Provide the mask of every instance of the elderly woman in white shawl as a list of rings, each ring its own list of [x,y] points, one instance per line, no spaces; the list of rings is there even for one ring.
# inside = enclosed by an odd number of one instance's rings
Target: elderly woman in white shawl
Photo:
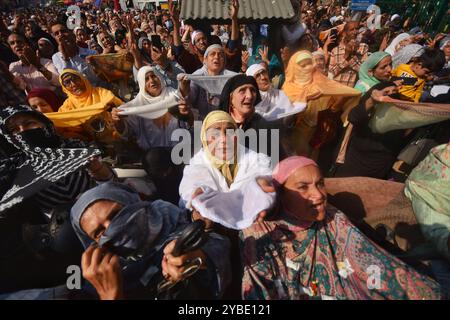
[[[386,48],[385,52],[389,53],[392,56],[394,56],[396,52],[397,52],[407,45],[411,44],[413,42],[414,38],[414,37],[407,33],[401,33],[396,37],[392,40],[391,44]]]
[[[173,147],[178,141],[171,141],[171,136],[173,131],[179,128],[190,129],[193,124],[194,117],[190,109],[183,100],[179,98],[179,93],[174,89],[167,86],[164,78],[154,67],[147,66],[140,68],[137,77],[139,88],[139,93],[134,99],[118,108],[112,109],[112,117],[116,129],[122,137],[127,139],[134,137],[139,147],[145,151],[155,147]]]
[[[219,109],[221,91],[227,80],[237,73],[226,69],[225,68],[225,55],[224,48],[218,44],[213,44],[207,48],[204,54],[204,66],[196,71],[191,75],[179,75],[180,85],[180,91],[189,103],[189,104],[198,109],[200,117],[202,119],[211,111]]]
[[[270,159],[264,154],[260,154],[245,148],[239,144],[236,132],[237,124],[229,114],[223,111],[213,111],[204,119],[201,131],[201,139],[203,148],[192,158],[189,164],[185,167],[182,180],[180,184],[180,205],[194,209],[194,214],[199,215],[208,222],[212,221],[230,229],[240,230],[251,225],[260,214],[273,205],[275,198],[274,190],[265,178],[270,175],[271,167]]]
[[[293,110],[294,108],[286,94],[282,90],[276,89],[271,84],[267,68],[264,64],[253,64],[246,70],[246,75],[254,77],[261,95],[261,102],[255,106],[255,111],[268,121],[275,121],[285,114]]]

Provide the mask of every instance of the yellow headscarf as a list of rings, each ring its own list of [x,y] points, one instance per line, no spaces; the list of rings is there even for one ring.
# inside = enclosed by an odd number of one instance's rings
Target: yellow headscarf
[[[219,123],[228,123],[232,125],[234,129],[237,129],[237,125],[231,116],[227,113],[223,111],[217,110],[209,113],[205,118],[202,125],[201,132],[201,138],[203,149],[206,154],[208,159],[213,166],[219,170],[227,181],[228,187],[233,182],[238,170],[237,155],[237,149],[234,153],[233,163],[216,158],[210,151],[207,142],[206,131],[213,125]]]
[[[89,81],[80,73],[74,70],[70,69],[64,69],[61,74],[59,78],[63,91],[67,94],[68,97],[58,111],[61,112],[69,111],[87,107],[95,105],[100,103],[106,105],[112,103],[117,106],[123,104],[123,101],[118,98],[110,91],[106,89],[99,87],[93,87]],[[84,84],[86,88],[85,92],[79,96],[74,95],[66,89],[62,83],[62,79],[64,75],[68,73],[80,77]]]
[[[56,127],[77,127],[87,122],[97,116],[103,113],[107,110],[109,104],[113,104],[116,106],[123,104],[122,100],[118,98],[109,90],[102,88],[92,87],[91,83],[80,73],[71,69],[65,69],[61,74],[59,80],[64,91],[68,97],[58,111],[59,112],[46,113],[47,117],[52,120]],[[80,96],[73,95],[62,85],[62,77],[68,73],[73,74],[79,77],[83,82],[87,90]]]

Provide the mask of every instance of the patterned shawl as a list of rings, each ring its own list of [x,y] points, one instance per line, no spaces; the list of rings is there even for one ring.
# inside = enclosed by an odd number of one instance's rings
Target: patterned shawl
[[[278,220],[256,223],[242,232],[244,271],[242,293],[244,299],[356,299],[440,299],[440,287],[435,281],[419,273],[375,244],[353,225],[343,213],[329,206],[326,219],[322,222],[306,224],[284,213],[280,215]]]

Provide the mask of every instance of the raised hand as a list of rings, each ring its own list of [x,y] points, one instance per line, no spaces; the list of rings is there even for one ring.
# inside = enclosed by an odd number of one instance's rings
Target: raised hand
[[[238,0],[232,0],[231,9],[230,15],[231,19],[237,19],[238,15],[239,8],[239,4]]]

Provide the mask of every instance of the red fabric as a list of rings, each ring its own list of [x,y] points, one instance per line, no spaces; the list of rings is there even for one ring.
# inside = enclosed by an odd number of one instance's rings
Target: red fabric
[[[30,98],[37,97],[44,99],[52,108],[54,112],[57,112],[62,103],[56,94],[51,90],[43,88],[34,88],[28,93],[27,100],[27,102]]]

